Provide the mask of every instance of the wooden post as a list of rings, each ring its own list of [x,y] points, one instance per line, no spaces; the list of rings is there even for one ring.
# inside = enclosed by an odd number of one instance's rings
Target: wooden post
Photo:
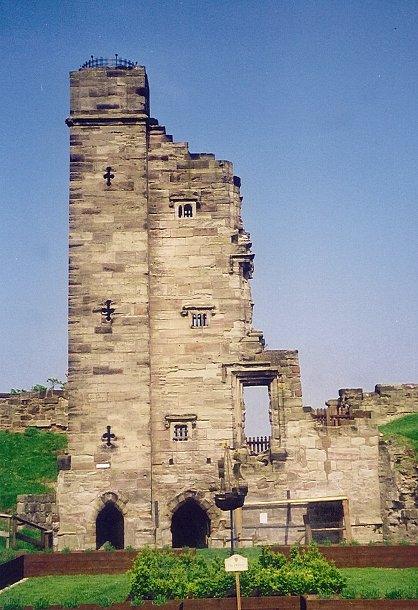
[[[235,526],[236,538],[237,544],[235,545],[239,548],[241,546],[241,542],[243,529],[243,511],[242,506],[241,508],[237,508],[235,511]]]
[[[351,543],[352,541],[351,520],[350,515],[349,502],[348,498],[342,500],[343,511],[344,525],[345,525],[346,537],[347,542]]]
[[[16,548],[16,541],[17,523],[16,518],[13,516],[11,519],[11,523],[12,527],[11,529],[12,531],[11,542],[12,548]]]
[[[313,539],[312,536],[312,529],[308,519],[308,515],[307,514],[303,516],[303,518],[305,526],[305,540],[306,544],[307,544],[311,543]]]
[[[240,574],[239,572],[235,572],[236,587],[237,605],[237,610],[241,610],[241,602],[240,583]]]

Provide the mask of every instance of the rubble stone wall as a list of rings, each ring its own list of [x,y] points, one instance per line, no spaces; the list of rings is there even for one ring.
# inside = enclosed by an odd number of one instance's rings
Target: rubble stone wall
[[[392,440],[386,440],[380,439],[379,448],[379,472],[381,503],[384,538],[393,542],[407,541],[415,543],[418,538],[418,498],[417,475],[417,464],[413,449],[400,445]]]
[[[49,390],[42,392],[25,392],[17,394],[4,393],[0,395],[0,429],[15,432],[23,432],[27,427],[32,427],[49,430],[55,432],[66,432],[68,427],[68,399],[64,390]]]
[[[377,384],[374,392],[364,392],[362,388],[339,389],[339,399],[332,399],[326,402],[326,406],[333,407],[343,406],[350,408],[350,412],[355,415],[357,411],[369,411],[373,420],[378,425],[386,423],[397,417],[418,412],[418,384],[396,384],[392,385],[384,384]]]
[[[48,494],[35,494],[21,495],[17,496],[17,504],[16,515],[24,519],[52,530],[55,534],[59,528],[59,518],[55,493],[50,493]]]

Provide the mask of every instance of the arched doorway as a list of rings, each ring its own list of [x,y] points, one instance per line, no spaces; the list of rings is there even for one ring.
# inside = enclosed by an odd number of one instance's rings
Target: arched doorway
[[[99,513],[96,520],[96,549],[101,548],[104,543],[107,542],[111,543],[116,549],[124,549],[124,520],[123,515],[113,502],[107,502],[103,508]]]
[[[206,512],[200,507],[198,503],[191,499],[188,499],[173,513],[171,529],[172,535],[172,544],[173,548],[185,547],[198,548],[207,548],[207,539],[210,533],[210,520]]]

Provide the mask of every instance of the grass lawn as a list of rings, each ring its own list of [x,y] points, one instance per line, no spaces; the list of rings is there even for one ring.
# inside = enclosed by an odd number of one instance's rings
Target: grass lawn
[[[383,597],[391,591],[400,590],[409,593],[408,597],[418,598],[418,568],[392,569],[394,568],[340,568],[340,571],[346,579],[347,584],[344,590],[344,594],[355,592],[363,597]]]
[[[66,605],[70,607],[68,602],[74,602],[74,605],[94,603],[105,605],[110,605],[110,603],[122,602],[127,598],[129,591],[129,577],[125,574],[118,574],[114,575],[91,575],[34,577],[14,586],[0,594],[0,608],[12,600],[19,600],[22,605],[29,605],[38,604],[41,600],[48,601],[50,605]]]
[[[24,433],[17,433],[6,431],[0,431],[0,512],[9,512],[15,508],[17,494],[31,494],[46,493],[51,491],[48,483],[57,479],[57,472],[56,457],[67,445],[67,435],[37,430],[33,428],[27,428]]]
[[[379,426],[379,431],[383,433],[385,439],[394,438],[401,444],[408,445],[414,447],[416,453],[418,453],[418,414],[411,414],[394,420],[385,425]]]
[[[67,604],[74,601],[79,604],[98,603],[102,605],[124,601],[127,597],[129,592],[129,577],[125,574],[113,575],[52,576],[33,578],[29,579],[0,594],[0,607],[12,600],[19,600],[22,604],[29,605],[38,604],[42,599],[52,604]],[[362,569],[356,568],[345,568],[340,570],[348,581],[344,593],[353,593],[349,596],[354,598],[354,594],[360,594],[364,597],[383,597],[388,593],[395,590],[401,590],[409,593],[409,597],[417,595],[418,581],[418,568],[403,569],[373,568]]]

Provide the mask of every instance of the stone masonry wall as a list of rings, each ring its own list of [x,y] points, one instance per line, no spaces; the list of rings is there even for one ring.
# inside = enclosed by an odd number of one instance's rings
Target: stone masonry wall
[[[417,475],[417,464],[413,449],[402,446],[392,440],[387,440],[380,439],[379,446],[379,473],[383,527],[383,534],[385,538],[394,542],[405,540],[412,542],[416,542],[418,538],[418,498]]]
[[[349,406],[351,414],[356,415],[356,411],[369,411],[373,420],[379,425],[386,423],[397,417],[418,412],[418,384],[396,384],[392,385],[382,384],[377,384],[374,392],[364,392],[362,388],[342,389],[339,390],[339,398],[327,401],[326,405],[330,407],[345,406]]]
[[[68,427],[68,399],[65,390],[48,390],[43,392],[25,392],[17,394],[4,393],[0,395],[0,429],[15,432],[22,432],[28,427],[32,427],[49,430],[55,432],[65,432]]]
[[[56,534],[59,528],[59,516],[56,501],[56,497],[54,493],[47,494],[37,494],[21,495],[17,496],[17,504],[16,515],[24,519],[52,530]]]

